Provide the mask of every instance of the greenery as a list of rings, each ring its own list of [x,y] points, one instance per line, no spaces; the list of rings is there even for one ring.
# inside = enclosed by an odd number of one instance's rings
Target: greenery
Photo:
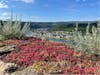
[[[75,28],[74,27],[70,27],[69,29],[67,25],[57,25],[52,28],[48,29],[48,31],[71,31]]]
[[[73,30],[73,34],[72,38],[75,39],[73,40],[77,42],[77,45],[73,47],[76,49],[80,51],[87,52],[85,53],[96,55],[100,55],[100,22],[98,23],[98,27],[96,27],[92,26],[91,32],[92,30],[91,34],[89,30],[90,30],[90,26],[88,23],[88,26],[87,26],[85,34],[83,35],[81,31],[78,31],[78,24],[76,27],[74,32]]]
[[[26,31],[27,33],[30,29],[30,26],[29,28],[30,23],[25,23],[22,27],[21,24],[21,19],[19,20],[15,19],[17,20],[13,22],[13,18],[12,17],[6,22],[1,22],[0,25],[0,40],[9,39],[21,39],[25,37]]]
[[[98,21],[68,21],[70,22],[30,22],[30,29],[32,30],[40,28],[46,28],[50,31],[56,31],[56,30],[60,31],[64,30],[67,31],[71,31],[75,28],[76,22],[78,22],[79,26],[79,28],[81,31],[85,31],[85,29],[87,25],[88,22],[90,23],[90,26],[94,26],[92,25],[97,26]],[[28,22],[21,22],[21,26],[22,25]],[[62,26],[67,26],[65,27]],[[5,22],[6,22],[6,21],[5,20]]]
[[[72,32],[72,30],[74,30],[76,24],[78,24],[78,30],[83,32],[83,34],[86,30],[86,26],[87,28],[88,23],[90,23],[90,31],[91,33],[92,26],[97,26],[97,23],[95,22],[91,23],[93,22],[88,22],[84,23],[86,22],[82,23],[78,22],[77,21],[73,23],[72,22],[68,23],[67,22],[63,23],[58,23],[58,24],[53,26],[53,27],[48,29],[48,31],[65,31]]]

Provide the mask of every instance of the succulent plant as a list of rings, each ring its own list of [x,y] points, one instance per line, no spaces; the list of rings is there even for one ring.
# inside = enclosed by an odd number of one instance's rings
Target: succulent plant
[[[75,39],[73,40],[77,42],[77,45],[73,47],[76,49],[80,51],[83,51],[89,54],[93,54],[100,55],[100,32],[99,28],[100,30],[99,24],[100,26],[100,22],[98,23],[98,27],[94,27],[93,25],[91,31],[92,29],[92,33],[89,32],[90,27],[89,22],[87,28],[86,29],[86,33],[83,35],[81,31],[78,31],[78,26],[77,24],[74,32],[73,30],[73,34],[72,38]]]
[[[30,30],[29,23],[25,23],[22,28],[21,24],[21,20],[17,20],[16,18],[16,21],[13,21],[12,15],[11,18],[6,22],[4,22],[0,23],[0,40],[7,39],[20,39],[24,37],[25,37],[26,32],[28,32]]]

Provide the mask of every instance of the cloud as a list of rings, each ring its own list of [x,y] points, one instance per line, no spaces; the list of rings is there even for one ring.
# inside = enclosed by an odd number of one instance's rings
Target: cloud
[[[87,0],[82,0],[84,2]]]
[[[64,8],[64,11],[71,12],[77,12],[79,11],[75,8]]]
[[[85,0],[74,0],[77,2],[81,2],[79,1],[86,2],[86,0]]]
[[[0,8],[8,8],[8,6],[4,1],[0,1]]]
[[[79,2],[81,0],[76,0],[74,1]]]
[[[35,1],[33,0],[20,0],[26,3],[33,3]]]
[[[17,1],[21,1],[25,3],[34,3],[35,0],[14,0]]]
[[[27,17],[26,20],[24,19],[26,21],[30,19],[30,21],[35,22],[57,22],[62,21],[66,21],[66,19],[62,17],[57,17],[53,16],[49,17],[45,16],[32,16],[28,19]]]
[[[4,20],[8,20],[6,19],[10,18],[10,12],[4,12],[0,13],[0,19]]]
[[[23,16],[22,19],[23,21],[27,21],[38,22],[48,22],[52,21],[52,20],[49,16],[49,18],[44,16],[35,16],[37,15],[33,16],[35,15],[28,17],[27,16]],[[54,21],[55,20],[53,20],[53,21]]]
[[[85,3],[87,2],[80,4],[80,7],[96,7],[94,6],[99,5],[99,3],[98,2],[90,3]]]
[[[2,16],[7,16],[11,13],[5,12],[4,12],[3,11]]]
[[[78,8],[77,10],[77,5],[75,4],[74,3],[71,7],[69,4],[69,7],[68,5],[66,9],[66,6],[63,10],[68,13],[72,13],[79,12]]]

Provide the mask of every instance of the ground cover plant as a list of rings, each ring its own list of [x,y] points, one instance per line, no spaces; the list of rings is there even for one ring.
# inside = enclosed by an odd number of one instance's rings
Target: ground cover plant
[[[57,43],[45,41],[40,40],[36,40],[31,43],[26,45],[21,45],[23,46],[17,47],[19,48],[18,51],[16,50],[8,55],[4,58],[2,59],[5,61],[19,63],[17,64],[27,66],[31,65],[31,63],[38,61],[56,61],[60,60],[58,61],[62,60],[66,60],[69,55],[70,57],[73,53],[73,50],[69,47],[66,46],[62,43]]]
[[[70,74],[100,74],[100,61],[98,60],[92,60],[91,57],[91,55],[89,55],[83,52],[81,52],[74,50],[70,47],[62,43],[55,42],[51,42],[46,40],[42,40],[37,38],[38,39],[34,38],[32,38],[25,40],[29,43],[23,44],[26,42],[22,42],[22,45],[21,45],[14,49],[16,50],[6,55],[2,56],[2,60],[5,62],[9,62],[14,63],[18,65],[19,65],[19,70],[15,72],[18,73],[25,73],[25,70],[27,73],[32,72],[42,74],[63,74],[61,73]],[[99,59],[94,56],[92,56],[95,59]],[[19,71],[20,70],[22,71]]]

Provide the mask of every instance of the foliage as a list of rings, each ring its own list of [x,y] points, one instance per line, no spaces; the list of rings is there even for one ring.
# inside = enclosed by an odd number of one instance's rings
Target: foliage
[[[34,73],[47,74],[45,75],[50,74],[54,74],[52,73],[56,74],[60,73],[61,75],[61,73],[70,74],[95,74],[99,75],[100,73],[100,61],[97,60],[93,61],[91,60],[91,56],[83,52],[79,52],[71,49],[70,47],[65,45],[66,44],[61,43],[53,42],[48,41],[39,39],[37,38],[29,38],[31,39],[27,39],[24,43],[23,40],[16,40],[16,44],[17,43],[23,44],[21,45],[14,49],[16,50],[8,54],[1,57],[1,58],[4,62],[8,62],[15,63],[20,66],[17,72],[15,72],[19,74],[22,73],[20,74],[26,73],[28,74],[32,72],[32,73],[36,72]],[[97,59],[94,55],[93,58],[93,59]],[[28,43],[25,43],[26,42]],[[20,70],[22,71],[19,71]]]
[[[88,62],[90,61],[87,62],[86,60],[80,64],[72,65],[74,66],[64,68],[64,73],[65,75],[74,74],[79,74],[84,75],[84,74],[86,75],[90,74],[94,74],[99,75],[100,73],[100,67],[99,63],[95,63],[95,66],[94,64],[93,66],[94,62]]]
[[[81,51],[85,52],[89,54],[93,54],[100,55],[100,34],[99,27],[97,27],[97,28],[93,26],[92,29],[92,33],[89,32],[89,27],[90,29],[89,23],[86,29],[86,33],[83,35],[81,31],[78,31],[78,24],[76,27],[74,32],[73,30],[73,34],[72,38],[75,39],[73,40],[77,42],[77,45],[73,47],[76,49],[80,51]]]
[[[15,74],[28,73],[26,74],[32,73],[45,74],[46,75],[55,73],[59,73],[63,72],[63,70],[65,66],[67,63],[67,61],[51,62],[39,61],[41,62],[36,62],[34,63],[30,66],[26,68],[21,71],[16,71]],[[58,67],[58,65],[59,65],[59,66]]]
[[[22,28],[21,24],[21,20],[17,20],[13,22],[13,18],[11,17],[7,22],[3,22],[2,25],[0,22],[0,40],[7,39],[20,39],[24,37],[25,37],[26,32],[28,32],[30,28],[29,27],[29,23],[25,23]]]
[[[18,64],[22,66],[28,66],[32,64],[33,62],[40,61],[54,61],[67,60],[69,58],[70,60],[70,56],[71,58],[74,52],[71,48],[67,46],[62,43],[58,43],[40,40],[36,39],[38,40],[33,41],[35,42],[32,41],[32,43],[20,46],[18,49],[18,51],[16,50],[12,52],[5,57],[3,57],[3,60],[7,62],[12,62]]]
[[[85,30],[88,24],[88,20],[87,22],[83,22],[83,23],[75,21],[76,22],[66,22],[62,23],[64,22],[60,23],[60,22],[55,25],[52,26],[54,27],[49,28],[48,31],[66,31],[73,32],[71,31],[75,28],[75,24],[78,24],[78,30],[84,32],[85,32]],[[91,30],[92,25],[93,26],[97,26],[97,22],[91,23],[93,22],[89,22],[90,24],[90,32]]]
[[[64,72],[64,75],[77,74],[83,75],[86,74],[84,75],[93,74],[99,75],[100,73],[100,67],[99,63],[95,62],[87,61],[89,60],[82,60],[82,62],[77,61],[77,63],[73,65],[70,63],[74,63],[69,61],[65,61],[61,60],[63,61],[52,62],[54,61],[50,62],[47,62],[43,61],[32,63],[34,64],[20,71],[17,71],[13,74],[19,74],[28,73],[26,74],[33,73],[46,75],[53,74],[63,74]]]

